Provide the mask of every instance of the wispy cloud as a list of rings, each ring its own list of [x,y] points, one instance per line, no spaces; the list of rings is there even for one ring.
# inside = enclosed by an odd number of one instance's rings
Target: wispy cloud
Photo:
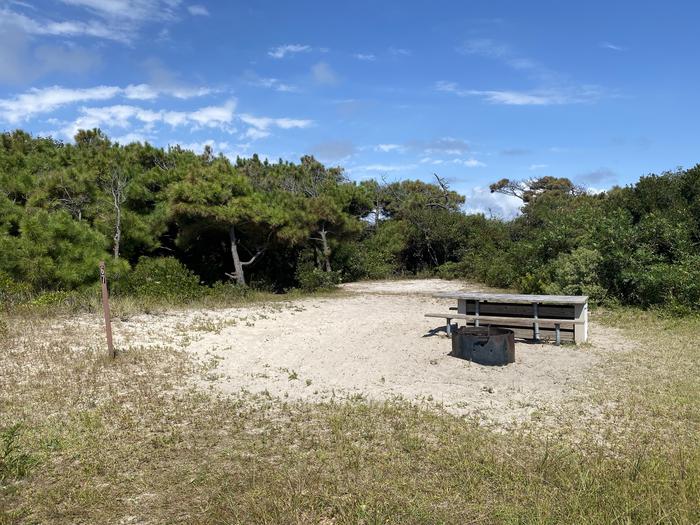
[[[408,49],[404,48],[390,47],[388,51],[391,55],[398,56],[410,56],[412,55],[412,51]]]
[[[24,14],[0,7],[0,26],[13,25],[25,32],[32,35],[67,37],[74,37],[85,36],[116,41],[129,44],[133,36],[133,31],[126,27],[117,25],[111,27],[101,21],[95,20],[84,21],[74,20],[68,20],[58,21],[44,18],[40,19],[32,18]]]
[[[623,51],[627,50],[625,48],[618,45],[616,45],[606,41],[599,43],[599,46],[605,49],[607,49],[615,51]]]
[[[255,86],[262,87],[281,92],[298,92],[299,88],[294,85],[286,83],[276,78],[271,78],[261,77],[252,71],[248,71],[245,75],[248,84]]]
[[[528,168],[528,170],[533,171],[544,169],[549,167],[549,165],[547,164],[531,164]]]
[[[73,6],[85,8],[96,15],[106,19],[128,19],[137,21],[152,20],[171,20],[176,18],[177,14],[177,10],[181,3],[181,0],[61,0],[62,3]]]
[[[394,151],[399,152],[403,152],[407,149],[403,146],[398,144],[377,144],[373,149],[378,152],[392,152]]]
[[[258,117],[248,114],[241,114],[240,119],[245,123],[259,129],[265,130],[271,127],[277,127],[282,129],[303,128],[309,127],[313,124],[312,120],[303,119],[281,118]]]
[[[531,105],[540,106],[585,103],[594,102],[602,96],[602,90],[595,85],[576,87],[569,86],[535,90],[531,91],[497,90],[485,90],[465,89],[458,86],[455,82],[443,81],[437,81],[434,88],[440,92],[450,93],[461,97],[478,96],[490,103],[495,104],[523,106]]]
[[[461,165],[467,167],[472,168],[483,167],[488,166],[483,162],[473,158],[469,158],[467,159],[452,159],[451,163]]]
[[[408,171],[413,170],[418,166],[415,164],[382,164],[378,163],[376,164],[370,164],[357,166],[348,168],[347,172],[382,172],[386,173],[391,172]]]
[[[461,165],[469,168],[486,167],[487,165],[483,162],[473,158],[461,159],[462,158],[446,159],[433,158],[428,156],[421,158],[419,162],[422,164],[439,165],[452,164]]]
[[[210,14],[206,6],[198,4],[188,5],[187,9],[190,14],[194,16],[209,16]]]
[[[307,52],[311,51],[312,47],[308,45],[292,44],[286,44],[273,48],[268,51],[268,55],[273,58],[277,59],[281,59],[288,55],[299,54],[297,53]]]
[[[286,130],[291,129],[302,129],[307,128],[313,125],[313,121],[305,119],[280,118],[262,117],[255,116],[248,114],[241,114],[239,117],[242,122],[250,126],[245,133],[245,138],[255,140],[267,137],[271,135],[271,128],[277,128]]]
[[[431,140],[414,140],[407,143],[407,146],[414,150],[418,151],[427,156],[436,155],[455,155],[453,156],[463,155],[470,150],[470,146],[468,142],[459,138],[449,137],[443,137]]]
[[[376,60],[376,56],[374,54],[368,53],[357,53],[353,54],[354,59],[355,58],[362,61],[374,61]]]
[[[581,85],[573,82],[566,76],[547,67],[536,60],[523,55],[512,49],[508,44],[487,38],[468,40],[456,49],[463,55],[474,55],[498,61],[511,69],[518,71],[535,83],[537,87],[527,90],[490,89],[490,90],[462,88],[453,82],[440,81],[435,84],[438,91],[453,93],[459,96],[478,96],[493,104],[516,105],[531,105],[540,106],[592,102],[602,97],[604,91],[599,86],[587,84]]]
[[[316,83],[324,85],[333,85],[339,82],[338,76],[328,63],[324,62],[319,62],[312,66],[311,70],[312,78]]]
[[[0,99],[0,119],[12,124],[23,121],[38,114],[48,113],[67,105],[98,101],[109,100],[120,96],[132,100],[152,100],[157,98],[161,95],[168,95],[183,99],[201,96],[211,93],[209,88],[193,88],[182,92],[178,89],[158,88],[144,84],[123,86],[99,86],[87,88],[75,89],[58,86],[43,88],[33,88],[24,93],[5,99]]]
[[[232,133],[236,130],[232,125],[234,119],[236,104],[235,99],[231,99],[218,106],[206,106],[191,111],[153,110],[132,105],[117,105],[98,107],[80,107],[80,115],[72,122],[61,130],[65,136],[72,137],[81,129],[103,128],[104,127],[130,129],[135,121],[144,126],[146,130],[152,130],[155,124],[165,124],[173,127],[188,126],[196,128],[217,128],[228,133]]]
[[[29,34],[62,37],[90,37],[109,40],[129,44],[133,41],[144,26],[155,23],[176,22],[181,4],[181,0],[60,0],[62,3],[84,12],[73,18],[61,18],[54,13],[47,16],[33,9],[26,15],[26,6],[20,3],[14,3],[21,8],[25,8],[25,12],[4,7],[0,8],[0,25],[14,25]]]

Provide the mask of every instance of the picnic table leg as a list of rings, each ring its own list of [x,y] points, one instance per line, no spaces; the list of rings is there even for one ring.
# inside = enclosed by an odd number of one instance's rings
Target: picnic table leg
[[[477,299],[475,302],[475,313],[474,326],[476,327],[480,326],[479,320],[480,310],[480,303]]]
[[[574,328],[574,338],[576,344],[586,342],[588,337],[588,306],[586,302],[585,304],[581,304],[575,305],[575,312],[574,317],[576,321],[578,321]]]
[[[446,332],[448,336],[448,337],[452,337],[451,322],[451,318],[446,318]]]
[[[560,325],[559,323],[555,323],[555,344],[560,347],[561,341],[560,329]]]
[[[537,342],[540,338],[539,328],[538,313],[538,305],[537,303],[533,303],[534,323],[533,322],[534,332],[534,338]]]

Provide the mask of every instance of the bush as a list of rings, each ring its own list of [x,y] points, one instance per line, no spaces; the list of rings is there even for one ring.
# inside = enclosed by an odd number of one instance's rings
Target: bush
[[[543,269],[544,282],[541,286],[541,291],[547,294],[560,295],[587,295],[594,301],[599,302],[605,299],[606,291],[600,284],[599,270],[602,260],[600,253],[596,250],[588,248],[580,247],[571,252],[560,255]]]
[[[437,268],[435,272],[438,278],[451,280],[452,279],[464,279],[467,274],[467,270],[463,262],[456,262],[448,261]]]
[[[163,298],[173,301],[187,301],[195,299],[201,296],[204,290],[200,285],[199,277],[188,269],[176,259],[171,257],[157,258],[141,257],[132,272],[125,277],[123,285],[119,285],[119,292],[133,295],[138,297]]]
[[[340,277],[339,272],[331,271],[329,273],[315,267],[301,266],[297,269],[296,276],[300,288],[305,291],[310,292],[327,289],[331,289],[337,285],[340,281]]]
[[[223,300],[221,301],[241,299],[250,295],[251,290],[248,286],[243,286],[233,282],[226,282],[216,281],[210,288],[206,290],[207,297],[216,300]]]
[[[27,282],[17,282],[5,273],[0,271],[0,307],[10,307],[25,303],[31,300],[33,294],[31,287]]]

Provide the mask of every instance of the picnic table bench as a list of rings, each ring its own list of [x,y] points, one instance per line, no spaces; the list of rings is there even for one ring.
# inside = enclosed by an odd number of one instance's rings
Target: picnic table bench
[[[588,337],[588,296],[533,295],[469,292],[450,292],[433,295],[437,298],[457,300],[457,312],[445,313],[428,313],[426,317],[446,318],[447,333],[451,336],[451,320],[456,319],[465,320],[468,325],[478,326],[482,323],[492,326],[512,329],[516,337],[535,340],[548,339],[553,340],[558,344],[562,341],[572,341],[576,343],[586,342]]]

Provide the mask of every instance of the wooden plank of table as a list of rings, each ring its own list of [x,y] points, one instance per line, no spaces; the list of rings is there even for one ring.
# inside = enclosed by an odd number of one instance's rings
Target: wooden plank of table
[[[567,304],[574,305],[585,304],[589,301],[587,296],[569,296],[547,295],[509,294],[504,294],[473,292],[447,292],[433,295],[436,298],[443,298],[469,301],[492,302],[512,303],[531,304],[535,303],[544,304]]]

